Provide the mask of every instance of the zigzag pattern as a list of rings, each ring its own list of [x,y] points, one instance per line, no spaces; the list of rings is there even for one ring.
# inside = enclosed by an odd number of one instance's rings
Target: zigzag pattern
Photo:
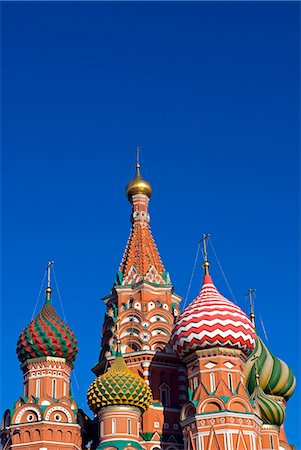
[[[217,346],[234,348],[242,350],[246,355],[250,354],[254,348],[255,344],[255,331],[251,322],[245,313],[236,305],[221,295],[214,285],[210,276],[205,274],[204,283],[200,293],[192,303],[183,311],[178,320],[173,331],[172,340],[173,347],[175,351],[180,357],[184,357],[194,351]]]
[[[74,334],[70,328],[59,318],[52,304],[46,302],[37,317],[31,321],[29,325],[22,330],[17,345],[17,354],[20,361],[23,362],[28,359],[46,356],[63,357],[69,362],[73,362],[75,359],[78,351],[77,342]]]

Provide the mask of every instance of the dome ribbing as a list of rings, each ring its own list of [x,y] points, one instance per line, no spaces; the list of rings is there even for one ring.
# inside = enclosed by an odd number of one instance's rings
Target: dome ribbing
[[[256,386],[251,397],[252,399],[256,401],[260,409],[262,419],[265,424],[281,426],[284,421],[285,417],[285,413],[283,408],[274,396],[268,395],[264,392],[260,386]]]
[[[258,371],[259,377],[259,384],[265,393],[282,397],[286,400],[290,398],[294,391],[296,383],[296,380],[291,369],[287,365],[286,363],[272,354],[258,336],[257,338],[256,345],[246,364],[245,370],[246,384],[251,395],[256,387],[255,376],[255,372]]]

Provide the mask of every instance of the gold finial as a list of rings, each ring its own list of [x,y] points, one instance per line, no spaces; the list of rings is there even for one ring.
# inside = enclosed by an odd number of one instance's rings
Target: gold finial
[[[143,179],[140,173],[140,154],[141,148],[137,145],[136,152],[136,175],[134,179],[130,181],[126,187],[126,194],[130,202],[133,196],[134,195],[139,194],[143,194],[149,197],[150,198],[152,194],[152,189],[150,183]]]
[[[208,260],[207,249],[207,240],[210,236],[210,234],[203,234],[202,238],[201,243],[203,243],[203,263],[202,267],[204,268],[205,274],[205,275],[209,275],[209,268],[210,264]]]
[[[254,306],[254,302],[253,295],[256,291],[257,290],[253,288],[253,289],[250,288],[245,295],[247,298],[247,296],[249,297],[250,309],[250,318],[253,325],[255,328],[255,319]]]
[[[51,300],[51,295],[52,291],[51,286],[51,267],[54,263],[54,261],[49,261],[47,265],[47,280],[46,297],[46,301],[50,302]]]

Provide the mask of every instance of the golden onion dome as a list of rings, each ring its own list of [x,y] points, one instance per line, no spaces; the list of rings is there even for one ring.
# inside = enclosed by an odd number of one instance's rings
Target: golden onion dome
[[[150,388],[143,379],[128,368],[119,349],[118,350],[115,359],[110,369],[105,373],[96,378],[89,388],[87,396],[88,404],[90,409],[95,412],[104,407],[114,405],[127,405],[139,407],[143,412],[149,407],[152,401],[152,392]]]
[[[143,179],[140,173],[140,165],[138,162],[136,165],[136,174],[135,178],[128,183],[125,190],[128,200],[131,201],[132,196],[138,194],[142,194],[146,195],[150,198],[152,194],[152,189],[151,185],[147,181]]]

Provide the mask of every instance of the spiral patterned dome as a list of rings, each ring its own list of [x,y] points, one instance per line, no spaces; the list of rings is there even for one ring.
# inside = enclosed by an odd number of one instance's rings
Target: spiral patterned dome
[[[77,342],[74,334],[70,328],[59,318],[51,302],[50,293],[51,295],[51,288],[46,288],[47,297],[44,305],[39,313],[21,333],[17,343],[17,352],[18,358],[22,363],[28,359],[48,356],[65,358],[68,362],[73,363],[76,357],[78,351]]]
[[[246,385],[251,395],[256,387],[255,374],[257,369],[259,376],[259,384],[265,393],[282,397],[287,400],[291,397],[295,389],[296,381],[292,371],[285,362],[273,355],[267,348],[260,338],[261,337],[257,337],[256,345],[252,353],[249,357],[245,367],[245,373]]]
[[[213,283],[210,275],[206,274],[204,277],[204,282],[201,291],[194,301],[181,313],[175,325],[172,335],[171,342],[175,351],[180,358],[184,358],[189,354],[198,350],[216,347],[226,347],[240,350],[247,356],[254,350],[256,336],[253,324],[245,313],[236,305],[221,295],[216,288]]]
[[[274,396],[265,394],[265,393],[260,386],[256,386],[251,397],[252,399],[256,401],[260,409],[262,419],[264,424],[275,425],[280,426],[283,424],[285,417],[285,413],[283,408]]]
[[[89,407],[93,412],[97,412],[101,408],[112,405],[129,405],[138,407],[144,412],[150,405],[152,401],[152,393],[150,388],[141,377],[128,368],[124,360],[120,351],[118,351],[115,359],[110,369],[104,374],[97,377],[88,389],[87,398]]]

